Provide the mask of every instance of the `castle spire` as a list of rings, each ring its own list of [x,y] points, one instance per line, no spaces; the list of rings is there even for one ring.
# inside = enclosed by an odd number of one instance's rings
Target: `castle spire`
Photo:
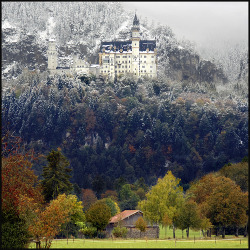
[[[135,12],[134,21],[133,19],[133,24],[134,26],[138,26],[139,24],[139,18],[138,20],[137,16]]]

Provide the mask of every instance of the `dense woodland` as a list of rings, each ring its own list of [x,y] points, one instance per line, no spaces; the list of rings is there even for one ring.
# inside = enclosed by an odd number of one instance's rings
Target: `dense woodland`
[[[154,184],[157,178],[170,170],[186,184],[208,172],[219,170],[226,163],[239,161],[248,154],[248,108],[244,103],[220,96],[213,85],[173,83],[167,80],[134,80],[129,78],[119,79],[113,83],[106,83],[100,79],[76,78],[64,76],[56,76],[52,78],[45,74],[25,72],[18,77],[16,88],[3,96],[2,105],[2,115],[3,128],[14,131],[32,148],[37,152],[44,154],[59,147],[68,159],[73,170],[72,180],[82,188],[94,188],[93,183],[101,182],[98,186],[102,187],[101,193],[107,189],[114,189],[115,180],[123,176],[130,184],[142,176],[148,185]],[[36,165],[35,169],[41,174],[42,165]]]

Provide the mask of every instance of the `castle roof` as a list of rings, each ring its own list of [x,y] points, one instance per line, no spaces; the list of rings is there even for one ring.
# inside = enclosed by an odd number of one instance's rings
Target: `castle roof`
[[[102,42],[100,48],[100,52],[103,52],[103,48],[105,52],[105,53],[112,52],[119,52],[121,48],[124,51],[132,51],[132,41],[130,40],[126,40],[128,41],[118,41]],[[147,47],[149,50],[150,51],[154,51],[154,50],[156,47],[156,41],[154,40],[140,40],[139,43],[139,50],[143,52],[143,51],[147,51]]]

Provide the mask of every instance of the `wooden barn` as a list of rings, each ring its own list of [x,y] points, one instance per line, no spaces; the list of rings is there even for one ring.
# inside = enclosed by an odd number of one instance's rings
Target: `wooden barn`
[[[143,212],[139,210],[124,210],[124,211],[114,216],[110,219],[109,223],[106,228],[106,233],[108,238],[112,235],[112,231],[115,227],[119,225],[123,227],[126,227],[128,230],[127,238],[138,238],[142,237],[155,238],[159,238],[159,227],[156,225],[152,226],[148,226],[146,232],[142,233],[136,228],[135,227],[135,223],[138,219],[139,217],[143,217]]]

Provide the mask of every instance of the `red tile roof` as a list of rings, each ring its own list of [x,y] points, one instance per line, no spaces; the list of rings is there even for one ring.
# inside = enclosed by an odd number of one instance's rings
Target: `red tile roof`
[[[114,216],[110,219],[109,223],[115,223],[119,221],[123,220],[128,217],[139,212],[142,213],[140,210],[124,210],[124,211]]]

